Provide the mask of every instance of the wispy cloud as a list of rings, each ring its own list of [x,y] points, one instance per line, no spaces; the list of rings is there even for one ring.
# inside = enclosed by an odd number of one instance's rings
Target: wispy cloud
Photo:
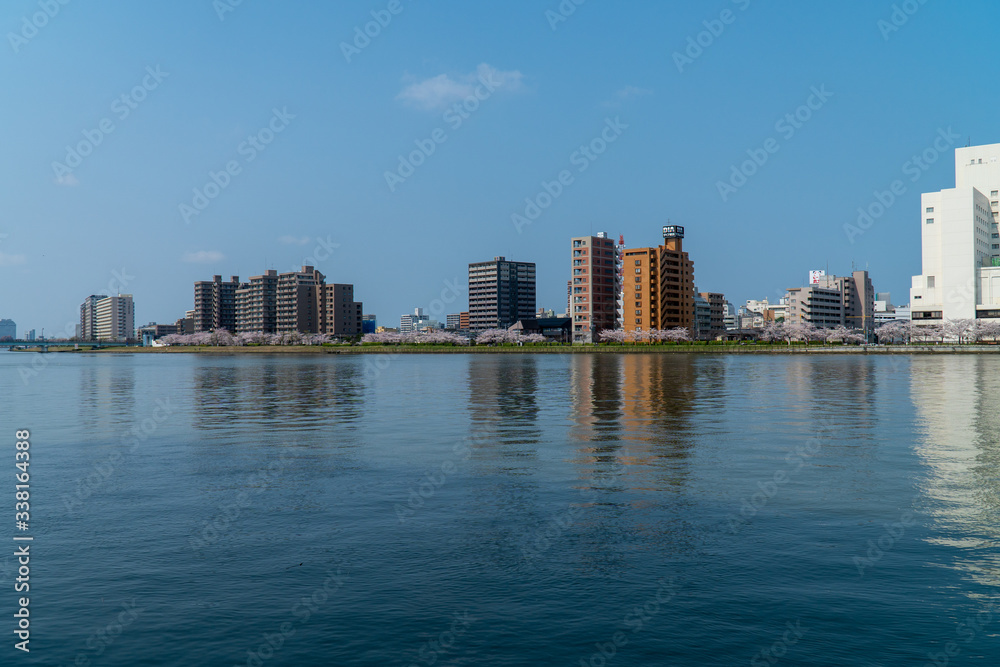
[[[516,70],[502,71],[484,63],[479,65],[473,73],[453,77],[447,74],[443,74],[407,85],[397,96],[397,99],[411,106],[425,110],[441,110],[452,104],[475,94],[477,88],[496,89],[512,92],[522,89],[522,73]]]
[[[605,106],[612,107],[617,107],[627,100],[641,97],[652,94],[653,90],[629,85],[615,92],[613,99],[605,102]]]
[[[0,267],[11,267],[25,264],[27,260],[25,255],[11,254],[0,252]]]
[[[69,173],[65,175],[58,178],[54,181],[58,185],[68,187],[74,187],[80,184],[78,180],[73,173]]]
[[[287,245],[306,245],[312,240],[306,236],[297,237],[299,236],[284,235],[286,236],[282,236],[278,239],[280,243]]]
[[[216,263],[225,259],[223,253],[216,251],[203,251],[189,252],[185,253],[182,258],[182,262],[189,263],[205,264],[208,263]]]

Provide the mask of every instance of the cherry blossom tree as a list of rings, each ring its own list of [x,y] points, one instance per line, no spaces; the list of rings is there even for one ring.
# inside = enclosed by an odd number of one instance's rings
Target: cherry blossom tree
[[[942,325],[936,323],[928,324],[919,324],[915,322],[909,322],[909,329],[910,339],[926,343],[934,340],[943,339],[944,334]]]
[[[1000,322],[991,320],[984,320],[978,323],[978,336],[977,340],[983,340],[988,339],[995,342],[1000,335]]]
[[[964,342],[970,342],[977,337],[976,330],[976,321],[972,319],[957,319],[945,321],[942,325],[942,332],[944,337],[955,340],[960,344]]]
[[[852,331],[843,325],[839,325],[831,329],[822,330],[825,335],[825,340],[827,343],[838,342],[844,343],[849,336],[851,335]]]
[[[908,339],[909,328],[906,323],[898,321],[892,321],[879,326],[875,331],[878,342],[883,344],[888,343],[892,343],[897,341],[905,343]]]
[[[598,335],[599,341],[609,343],[623,344],[626,339],[626,332],[623,330],[602,329]]]
[[[691,342],[691,335],[689,329],[682,327],[675,327],[675,328],[664,330],[663,340],[676,343],[681,342]]]
[[[761,341],[770,342],[784,340],[784,329],[786,325],[784,323],[776,322],[769,322],[762,330],[759,337]]]

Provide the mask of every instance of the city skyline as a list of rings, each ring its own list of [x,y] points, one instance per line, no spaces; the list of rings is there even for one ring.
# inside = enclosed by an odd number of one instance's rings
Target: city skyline
[[[999,15],[1000,9],[982,1],[949,8],[917,3],[915,12],[897,15],[892,4],[851,2],[807,9],[739,0],[714,7],[643,3],[630,12],[587,2],[565,17],[558,7],[517,1],[498,7],[407,4],[367,41],[356,36],[386,7],[357,2],[284,8],[246,3],[220,12],[210,2],[179,2],[169,8],[126,6],[110,16],[83,5],[64,5],[40,27],[27,27],[40,5],[18,0],[0,10],[7,45],[0,71],[19,93],[4,106],[9,138],[2,174],[8,211],[0,223],[0,278],[6,282],[0,315],[52,336],[63,332],[86,293],[137,294],[136,322],[171,321],[190,306],[188,284],[211,274],[241,275],[313,265],[334,282],[352,282],[364,290],[367,311],[391,316],[428,304],[475,259],[502,255],[538,265],[538,305],[561,311],[566,276],[561,256],[567,238],[614,230],[631,246],[649,245],[667,220],[687,228],[686,247],[698,261],[698,290],[725,293],[732,303],[779,296],[810,268],[868,268],[879,288],[904,300],[911,276],[920,274],[920,193],[949,187],[953,149],[997,139],[974,69],[958,66],[987,47],[963,42],[961,61],[944,36]],[[917,83],[935,70],[949,73],[943,92],[929,97]],[[425,36],[442,27],[457,39],[428,43]],[[60,288],[68,275],[81,288],[71,294]],[[607,36],[606,48],[591,50],[593,35]]]

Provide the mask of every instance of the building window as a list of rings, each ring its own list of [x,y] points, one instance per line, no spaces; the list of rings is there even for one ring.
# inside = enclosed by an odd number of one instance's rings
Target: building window
[[[934,211],[934,207],[927,207],[926,210],[927,213],[933,213]]]
[[[636,268],[635,271],[636,274],[640,274],[641,272],[641,268]]]
[[[934,223],[934,219],[932,218],[927,218],[926,220],[926,224],[932,224]]]
[[[635,260],[635,266],[641,266],[641,260]]]
[[[933,276],[927,276],[927,288],[934,288],[935,286],[935,277]]]

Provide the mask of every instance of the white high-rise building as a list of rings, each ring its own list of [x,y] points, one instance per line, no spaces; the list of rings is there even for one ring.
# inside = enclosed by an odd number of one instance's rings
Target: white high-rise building
[[[922,275],[912,277],[910,300],[913,322],[932,324],[943,320],[1000,318],[1000,234],[997,229],[1000,207],[1000,143],[955,149],[956,188],[921,194]]]
[[[116,295],[102,298],[95,303],[95,339],[99,341],[111,341],[124,342],[135,336],[134,313],[134,305],[132,295]]]

